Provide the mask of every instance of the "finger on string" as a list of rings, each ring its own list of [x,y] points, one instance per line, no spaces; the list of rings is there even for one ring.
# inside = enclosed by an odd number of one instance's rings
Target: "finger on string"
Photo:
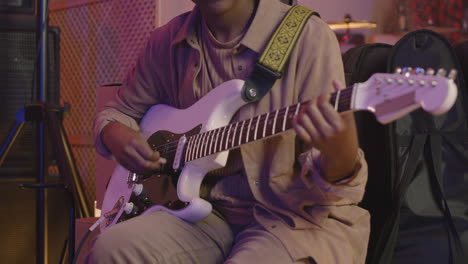
[[[345,88],[345,87],[342,83],[341,81],[337,80],[333,80],[332,83],[335,90],[335,91],[344,90]]]
[[[318,107],[319,106],[312,106],[307,108],[308,116],[312,122],[313,126],[317,132],[317,136],[320,138],[325,138],[332,130],[332,128],[323,115],[323,114]]]
[[[312,143],[312,139],[309,134],[304,127],[303,128],[300,124],[296,123],[296,125],[294,127],[299,138],[307,144],[311,144]]]
[[[324,118],[330,127],[333,129],[334,133],[338,133],[344,129],[344,124],[341,116],[331,105],[327,105],[325,104],[320,106],[319,105],[322,114]]]
[[[312,105],[308,105],[303,114],[301,114],[298,118],[298,122],[301,127],[305,129],[305,130],[311,138],[313,140],[317,140],[320,136],[320,135],[310,115],[312,114],[308,111],[317,111],[310,108],[314,108],[316,107]]]

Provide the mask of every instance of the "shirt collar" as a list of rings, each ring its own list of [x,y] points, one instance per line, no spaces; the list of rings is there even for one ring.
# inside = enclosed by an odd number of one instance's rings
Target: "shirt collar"
[[[196,33],[197,25],[199,22],[201,18],[199,9],[195,6],[193,10],[189,12],[187,17],[181,27],[178,31],[171,44],[173,45],[177,44],[182,41],[185,40],[189,43],[193,43],[196,41],[197,37]]]

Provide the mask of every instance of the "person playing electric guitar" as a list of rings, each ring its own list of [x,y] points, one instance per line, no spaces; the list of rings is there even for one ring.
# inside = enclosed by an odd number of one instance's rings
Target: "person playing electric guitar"
[[[370,218],[367,211],[357,206],[363,196],[367,179],[367,166],[358,144],[354,120],[352,112],[338,113],[328,101],[330,93],[341,88],[344,78],[341,56],[336,36],[318,16],[311,16],[306,22],[285,66],[281,77],[261,100],[241,107],[230,122],[243,120],[297,103],[312,100],[294,117],[294,130],[280,135],[251,143],[230,151],[226,167],[208,173],[206,198],[213,206],[212,214],[194,224],[164,211],[156,211],[116,224],[99,235],[88,258],[90,263],[269,263],[364,263],[370,229]],[[195,7],[192,11],[179,16],[153,32],[144,51],[111,102],[96,116],[94,129],[96,150],[102,155],[113,158],[132,173],[145,174],[159,169],[168,159],[152,149],[140,132],[138,122],[152,105],[165,104],[181,109],[188,108],[217,86],[232,79],[246,79],[278,25],[291,7],[274,0],[193,0]],[[176,123],[185,120],[172,120]]]

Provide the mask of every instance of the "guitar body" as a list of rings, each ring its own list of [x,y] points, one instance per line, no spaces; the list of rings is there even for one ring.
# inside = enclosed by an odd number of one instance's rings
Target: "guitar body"
[[[211,204],[199,197],[199,192],[202,181],[207,172],[226,166],[228,151],[218,153],[185,163],[180,170],[172,168],[174,159],[169,159],[165,167],[165,172],[173,177],[178,177],[177,186],[177,194],[180,201],[172,208],[162,205],[155,205],[150,202],[141,201],[139,212],[125,206],[130,202],[137,205],[131,196],[135,196],[135,189],[143,187],[146,200],[151,199],[151,193],[159,190],[152,190],[152,179],[160,175],[151,175],[137,184],[128,182],[132,173],[120,165],[115,169],[107,187],[102,206],[102,211],[108,219],[101,224],[102,231],[116,223],[134,216],[160,210],[166,211],[178,217],[191,222],[196,222],[208,216],[212,209]],[[244,80],[231,80],[215,88],[189,108],[180,110],[166,105],[154,105],[144,116],[140,124],[141,130],[150,145],[158,146],[163,145],[167,142],[176,140],[184,135],[188,136],[204,132],[227,125],[239,108],[246,103],[241,96]],[[140,212],[142,207],[144,211]]]

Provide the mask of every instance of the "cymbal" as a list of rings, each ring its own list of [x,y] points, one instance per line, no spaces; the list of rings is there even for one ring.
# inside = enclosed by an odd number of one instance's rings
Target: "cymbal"
[[[443,34],[444,33],[453,33],[460,32],[460,28],[451,27],[433,26],[426,26],[428,27],[424,27],[424,29],[432,30],[432,31]]]
[[[332,30],[349,29],[354,29],[369,28],[373,28],[377,27],[377,24],[373,22],[365,21],[349,20],[345,19],[344,21],[341,21],[327,22],[330,27]]]

